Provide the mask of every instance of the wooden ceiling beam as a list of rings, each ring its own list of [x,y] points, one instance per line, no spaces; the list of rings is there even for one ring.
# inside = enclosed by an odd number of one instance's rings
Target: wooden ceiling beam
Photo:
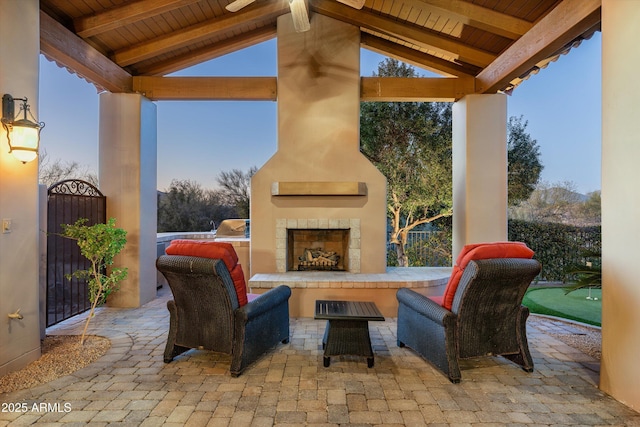
[[[505,88],[514,79],[523,75],[539,62],[553,55],[571,42],[599,24],[601,17],[601,0],[563,0],[528,32],[515,42],[507,49],[493,62],[477,75],[476,86],[478,93],[494,93]]]
[[[411,78],[389,77],[361,77],[361,101],[395,102],[452,102],[458,100],[468,94],[472,94],[475,90],[473,77],[461,78]]]
[[[465,1],[457,0],[403,0],[403,3],[422,11],[435,11],[463,24],[511,39],[515,40],[524,34],[532,28],[533,24],[525,20],[501,13],[491,9]]]
[[[430,30],[390,19],[364,9],[358,10],[351,8],[333,0],[310,0],[311,10],[344,22],[374,31],[382,33],[443,54],[477,66],[484,67],[492,62],[497,56],[489,52],[471,47],[451,38],[445,38]]]
[[[226,100],[277,101],[277,77],[167,77],[133,76],[133,90],[154,101],[172,100],[193,101],[201,100],[214,101]],[[455,101],[470,93],[474,93],[474,78],[426,78],[362,77],[361,82],[361,101],[408,102]]]
[[[77,18],[73,21],[76,34],[83,38],[89,37],[146,19],[199,1],[201,0],[137,0],[110,8],[100,13],[84,16]]]
[[[40,49],[42,53],[51,59],[64,66],[96,85],[114,93],[125,92],[131,92],[132,86],[132,76],[98,51],[41,10],[40,15]]]
[[[361,44],[363,48],[385,55],[441,75],[445,77],[472,77],[479,69],[474,72],[454,63],[392,42],[363,32],[361,35]]]
[[[204,48],[173,58],[144,67],[136,68],[137,75],[154,76],[160,76],[175,72],[224,55],[273,39],[277,36],[277,29],[274,25],[257,29],[223,41],[209,47]]]
[[[133,78],[133,90],[154,101],[163,100],[181,101],[208,100],[244,100],[257,101],[262,100],[275,101],[277,97],[277,77],[161,77],[137,76]]]
[[[228,32],[233,31],[242,26],[250,26],[255,22],[278,16],[289,12],[289,7],[286,0],[262,2],[247,7],[238,12],[226,14],[222,17],[180,30],[171,33],[115,52],[112,57],[117,64],[124,67],[153,57],[190,44]]]

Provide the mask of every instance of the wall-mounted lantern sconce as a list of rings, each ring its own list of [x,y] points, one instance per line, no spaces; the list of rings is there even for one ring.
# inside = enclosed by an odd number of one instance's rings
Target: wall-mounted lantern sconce
[[[6,131],[9,145],[9,152],[13,154],[15,158],[24,163],[34,160],[38,154],[40,135],[40,130],[46,125],[42,122],[37,122],[31,113],[27,98],[14,98],[8,94],[2,96],[2,118],[0,119],[2,126]],[[22,101],[18,114],[23,111],[23,118],[16,120],[15,109],[15,101]],[[31,117],[35,121],[30,121],[27,117],[27,111]]]

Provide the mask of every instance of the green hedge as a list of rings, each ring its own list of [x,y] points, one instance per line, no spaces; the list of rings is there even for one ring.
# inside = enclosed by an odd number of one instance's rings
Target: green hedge
[[[554,223],[537,223],[518,220],[508,220],[508,240],[513,241],[523,241],[536,252],[534,258],[540,261],[542,265],[542,271],[536,280],[568,282],[574,279],[567,272],[567,268],[580,264],[584,264],[586,260],[600,262],[592,259],[585,259],[582,255],[585,249],[597,252],[601,251],[601,227],[579,227]],[[423,233],[419,232],[415,238],[410,240],[405,248],[411,266],[451,266],[451,232]],[[387,262],[390,267],[398,264],[394,245],[389,245],[387,255]]]
[[[540,261],[543,267],[538,279],[548,281],[558,281],[565,282],[571,279],[566,271],[568,267],[578,264],[584,264],[585,260],[582,256],[582,252],[586,249],[600,252],[601,246],[601,227],[597,226],[589,227],[579,227],[554,223],[537,223],[518,220],[509,220],[508,235],[510,241],[523,241],[536,253],[534,258]]]

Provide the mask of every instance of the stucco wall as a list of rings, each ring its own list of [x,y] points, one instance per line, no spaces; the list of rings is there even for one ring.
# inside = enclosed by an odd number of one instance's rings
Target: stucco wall
[[[11,219],[11,232],[0,234],[0,375],[20,368],[40,357],[39,308],[39,237],[37,161],[23,164],[8,153],[8,143],[5,131],[0,126],[0,219]],[[27,97],[34,116],[39,120],[47,120],[38,115],[39,45],[39,4],[37,0],[0,0],[0,96],[6,93],[18,98]],[[18,310],[24,318],[20,320],[10,320],[7,315]],[[46,131],[43,131],[42,142],[46,148]],[[16,104],[16,113],[20,108]]]
[[[618,400],[640,411],[640,371],[638,363],[640,351],[640,282],[636,265],[640,256],[640,250],[637,242],[640,235],[640,169],[637,164],[640,157],[640,122],[638,118],[640,94],[640,86],[637,71],[640,67],[640,51],[636,45],[640,37],[640,2],[633,0],[602,0],[602,233],[602,261],[603,267],[601,388]]]

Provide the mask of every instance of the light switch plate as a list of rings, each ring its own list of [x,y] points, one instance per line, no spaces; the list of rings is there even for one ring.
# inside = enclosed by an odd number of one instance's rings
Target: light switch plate
[[[10,219],[3,219],[2,222],[2,234],[11,232],[12,224],[12,220]]]

